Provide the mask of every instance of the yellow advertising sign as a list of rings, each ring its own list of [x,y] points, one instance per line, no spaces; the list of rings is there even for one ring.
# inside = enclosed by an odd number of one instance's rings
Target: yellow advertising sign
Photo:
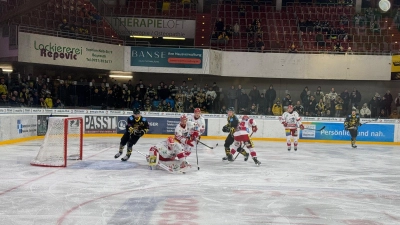
[[[392,58],[391,72],[400,72],[400,55],[393,55]]]

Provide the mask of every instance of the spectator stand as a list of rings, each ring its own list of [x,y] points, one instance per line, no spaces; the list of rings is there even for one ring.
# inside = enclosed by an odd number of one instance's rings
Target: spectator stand
[[[340,52],[345,52],[350,49],[353,52],[364,52],[364,54],[388,54],[391,50],[390,22],[374,9],[363,9],[362,15],[366,15],[368,22],[356,25],[354,19],[356,15],[351,1],[341,1],[341,3],[324,4],[320,3],[313,4],[309,3],[303,4],[293,3],[289,3],[278,13],[273,6],[266,2],[259,3],[259,7],[254,7],[251,2],[241,2],[240,3],[232,2],[225,2],[212,6],[212,21],[216,21],[212,26],[215,35],[210,38],[210,45],[222,48],[226,50],[243,51],[255,51],[250,45],[260,36],[265,45],[265,52],[286,52],[293,43],[300,52],[306,51],[309,52],[332,52],[338,49],[333,47],[339,42],[340,48]],[[229,35],[229,26],[236,24],[240,24],[239,35]],[[224,42],[218,41],[218,38],[223,31],[228,34],[229,40]],[[324,41],[317,44],[316,39],[318,32],[321,32]],[[217,25],[220,18],[223,25]]]

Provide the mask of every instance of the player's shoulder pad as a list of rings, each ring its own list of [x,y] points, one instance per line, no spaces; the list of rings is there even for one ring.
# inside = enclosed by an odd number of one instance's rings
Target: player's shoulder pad
[[[142,117],[142,121],[145,121],[143,122],[147,121],[146,118]]]
[[[135,118],[132,116],[130,116],[129,119],[132,120]]]

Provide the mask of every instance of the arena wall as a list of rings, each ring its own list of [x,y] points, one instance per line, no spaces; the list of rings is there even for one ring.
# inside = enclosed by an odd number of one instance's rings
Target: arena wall
[[[6,144],[14,141],[35,139],[40,135],[45,135],[46,119],[49,116],[56,116],[83,117],[84,121],[84,132],[86,136],[119,136],[124,132],[125,126],[124,122],[132,111],[104,110],[44,109],[0,108],[0,125],[1,129],[0,138],[0,143]],[[308,130],[304,130],[299,132],[300,141],[313,142],[341,143],[348,142],[349,136],[343,125],[344,118],[334,118],[304,117],[303,123]],[[369,122],[359,128],[359,141],[370,144],[400,144],[400,120],[395,120],[389,119],[385,120],[363,119],[362,123]],[[147,137],[159,137],[169,135],[173,135],[175,127],[179,122],[180,113],[152,112],[142,112],[143,116],[150,122],[150,131]],[[251,116],[256,120],[258,127],[258,132],[252,135],[254,140],[273,141],[280,141],[285,140],[285,132],[277,117],[273,116]],[[226,115],[214,114],[205,114],[207,128],[207,132],[204,137],[206,139],[210,138],[215,139],[224,139],[227,134],[222,132],[222,128],[226,123]],[[318,130],[325,127],[322,131],[316,131],[311,129]]]
[[[272,53],[238,52],[221,51],[208,49],[177,48],[155,47],[121,46],[84,41],[19,32],[18,58],[20,62],[89,68],[130,72],[195,74],[201,74],[234,77],[275,78],[307,79],[355,80],[360,81],[364,80],[385,81],[391,80],[392,56],[388,55],[375,55],[329,54],[302,54]]]

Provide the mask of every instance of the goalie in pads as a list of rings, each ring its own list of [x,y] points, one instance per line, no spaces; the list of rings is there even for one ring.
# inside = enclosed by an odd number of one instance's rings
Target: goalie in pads
[[[187,169],[191,167],[189,163],[186,160],[186,155],[181,144],[175,142],[173,137],[168,137],[167,139],[154,146],[150,148],[148,157],[147,158],[150,168],[153,169],[161,168],[167,170],[171,172],[179,172],[177,171],[183,172]]]

